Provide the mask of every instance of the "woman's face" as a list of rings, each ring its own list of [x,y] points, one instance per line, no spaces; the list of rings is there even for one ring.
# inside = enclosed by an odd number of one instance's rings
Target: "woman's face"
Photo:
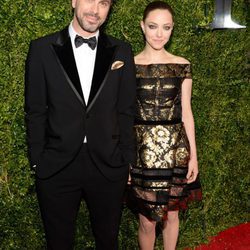
[[[167,10],[159,9],[157,9],[150,12],[149,13],[145,20],[141,22],[141,27],[144,33],[147,45],[151,47],[156,50],[160,50],[165,47],[164,46],[169,40],[172,32],[173,26],[174,25],[171,13]]]

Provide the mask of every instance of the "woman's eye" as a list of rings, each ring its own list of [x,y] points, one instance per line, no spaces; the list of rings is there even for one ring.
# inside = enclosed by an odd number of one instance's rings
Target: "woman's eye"
[[[171,28],[171,26],[165,26],[164,29],[166,30],[170,30]]]
[[[155,29],[157,27],[154,25],[149,25],[148,27],[151,29]]]

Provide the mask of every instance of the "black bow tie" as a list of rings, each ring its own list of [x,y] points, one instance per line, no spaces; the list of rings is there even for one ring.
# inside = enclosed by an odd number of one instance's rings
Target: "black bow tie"
[[[86,39],[78,35],[76,35],[75,40],[75,44],[76,48],[80,47],[83,43],[87,43],[89,47],[93,50],[94,50],[97,44],[97,41],[95,36],[88,39]]]

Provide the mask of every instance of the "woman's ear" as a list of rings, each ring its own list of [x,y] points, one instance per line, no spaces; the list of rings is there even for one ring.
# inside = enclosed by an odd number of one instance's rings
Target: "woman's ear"
[[[143,21],[141,21],[140,24],[142,30],[145,35],[145,25]]]

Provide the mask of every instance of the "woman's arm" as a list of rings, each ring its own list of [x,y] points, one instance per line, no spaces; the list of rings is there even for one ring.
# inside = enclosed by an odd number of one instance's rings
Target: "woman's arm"
[[[192,85],[192,79],[185,79],[182,84],[182,119],[190,145],[190,158],[188,166],[188,172],[186,178],[189,180],[186,182],[190,183],[195,181],[197,177],[198,173],[198,168],[197,153],[196,149],[195,132],[194,120],[191,105]]]

